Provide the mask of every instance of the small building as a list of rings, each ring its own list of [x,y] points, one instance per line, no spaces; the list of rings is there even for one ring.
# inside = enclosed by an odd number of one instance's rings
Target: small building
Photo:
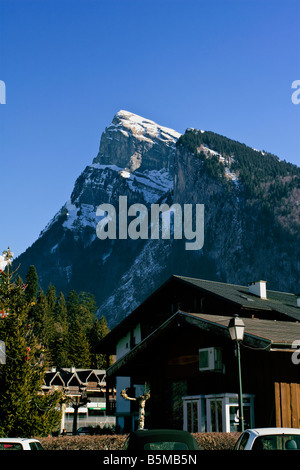
[[[60,431],[64,429],[68,432],[72,432],[74,409],[72,403],[80,402],[82,395],[86,396],[88,400],[84,406],[78,408],[78,420],[77,418],[78,427],[115,426],[115,398],[116,394],[115,389],[107,390],[106,379],[106,371],[95,369],[77,369],[72,367],[70,368],[62,368],[58,370],[52,368],[46,372],[44,378],[43,391],[46,392],[53,390],[62,390],[64,393],[65,403],[62,407],[62,417]]]
[[[136,402],[124,400],[119,392],[126,387],[128,395],[135,396],[142,394],[146,383],[150,390],[151,396],[146,405],[146,427],[187,429],[191,432],[228,431],[237,430],[238,416],[238,370],[234,344],[229,335],[228,326],[230,318],[237,314],[245,322],[245,335],[241,347],[243,395],[245,426],[283,426],[300,427],[300,369],[297,348],[300,342],[300,310],[296,295],[267,290],[265,281],[259,281],[246,286],[241,286],[178,276],[173,276],[118,325],[99,343],[98,352],[116,355],[116,362],[106,371],[109,388],[116,386],[116,421],[126,431],[136,427],[138,412]]]

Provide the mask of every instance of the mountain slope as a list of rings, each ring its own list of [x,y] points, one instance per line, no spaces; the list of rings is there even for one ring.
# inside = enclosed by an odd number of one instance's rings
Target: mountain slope
[[[57,213],[41,233],[37,241],[20,256],[17,262],[21,263],[20,273],[24,278],[30,264],[35,264],[42,287],[46,289],[50,282],[66,294],[72,289],[92,292],[97,299],[100,314],[105,315],[110,326],[115,325],[172,274],[199,277],[232,283],[245,284],[261,278],[267,281],[269,288],[296,292],[300,290],[299,235],[300,169],[280,160],[273,155],[252,149],[243,144],[210,132],[188,129],[184,135],[126,111],[119,111],[101,136],[99,152],[91,164],[86,167],[75,183],[70,199]],[[154,203],[178,204],[183,208],[185,204],[204,204],[204,247],[200,250],[185,250],[185,240],[171,240],[146,238],[142,239],[98,239],[95,229],[101,218],[96,214],[99,204],[112,204],[116,209],[117,223],[119,196],[126,196],[128,205],[141,204],[149,211]]]
[[[96,233],[96,227],[100,219],[96,214],[98,205],[108,203],[118,207],[119,196],[127,196],[128,207],[135,203],[143,204],[147,207],[156,202],[168,197],[173,190],[175,144],[181,134],[141,117],[125,111],[120,111],[113,119],[112,123],[106,128],[101,137],[99,152],[91,164],[86,167],[76,181],[70,198],[47,225],[34,244],[21,255],[16,262],[21,263],[20,275],[25,278],[29,265],[34,264],[37,270],[41,286],[46,289],[50,282],[55,285],[58,291],[62,290],[66,294],[72,289],[94,293],[99,304],[108,295],[112,293],[120,278],[120,273],[126,272],[145,245],[145,240],[98,240]]]
[[[218,264],[220,276],[227,282],[245,284],[259,278],[266,280],[269,288],[294,292],[299,290],[300,248],[299,238],[300,218],[300,170],[297,166],[281,161],[275,156],[263,151],[258,151],[222,136],[213,133],[189,130],[177,141],[177,181],[174,200],[201,202],[205,204],[205,244],[204,249]]]

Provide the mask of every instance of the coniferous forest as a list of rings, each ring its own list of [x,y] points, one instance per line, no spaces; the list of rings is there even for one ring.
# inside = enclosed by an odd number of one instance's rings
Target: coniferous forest
[[[177,141],[176,146],[184,148],[201,160],[207,173],[221,181],[224,186],[230,191],[234,186],[234,182],[226,177],[226,166],[230,166],[230,171],[236,174],[239,182],[240,194],[243,198],[246,208],[256,207],[263,213],[263,220],[271,220],[275,217],[277,225],[282,229],[287,229],[288,233],[292,235],[299,233],[300,220],[299,215],[300,193],[300,167],[280,159],[275,155],[264,150],[259,151],[239,142],[210,131],[203,131],[195,129],[189,129]],[[202,150],[213,150],[210,155]],[[219,156],[223,157],[225,164],[221,162]]]
[[[38,276],[35,267],[31,265],[26,276],[25,285],[25,294],[27,301],[32,304],[28,313],[29,320],[34,335],[46,350],[49,364],[58,368],[68,367],[104,369],[107,367],[106,357],[95,353],[94,349],[97,344],[109,331],[105,317],[98,319],[95,314],[97,309],[97,305],[94,296],[87,292],[77,292],[73,289],[66,298],[62,292],[57,293],[54,285],[50,284],[46,292],[39,287]]]
[[[178,139],[176,146],[185,146],[192,153],[196,154],[205,161],[206,166],[214,176],[225,177],[225,168],[216,156],[206,159],[203,152],[198,153],[197,150],[203,145],[226,158],[232,158],[231,171],[238,171],[238,176],[244,187],[247,198],[259,198],[268,194],[270,204],[276,200],[288,195],[292,189],[300,186],[300,168],[279,158],[271,153],[264,151],[258,151],[241,143],[220,135],[213,132],[190,129]]]
[[[60,421],[59,406],[63,399],[62,391],[54,391],[48,394],[40,394],[45,371],[52,366],[59,368],[67,367],[105,369],[108,365],[105,357],[94,352],[94,347],[109,331],[104,317],[97,319],[95,313],[97,308],[94,297],[88,293],[71,291],[66,300],[62,293],[57,294],[54,286],[50,285],[45,293],[39,286],[38,276],[34,265],[30,266],[24,283],[18,274],[18,268],[14,269],[12,262],[13,255],[9,248],[3,252],[7,264],[5,268],[0,270],[0,345],[1,349],[0,372],[0,436],[47,435]]]

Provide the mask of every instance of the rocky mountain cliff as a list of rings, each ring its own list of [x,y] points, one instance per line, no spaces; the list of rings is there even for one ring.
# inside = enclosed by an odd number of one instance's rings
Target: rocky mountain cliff
[[[96,297],[101,315],[105,315],[111,328],[173,274],[178,274],[234,283],[246,284],[259,278],[266,280],[269,288],[294,292],[300,291],[299,280],[300,265],[299,239],[300,170],[268,153],[257,151],[237,142],[210,132],[188,129],[184,135],[126,111],[119,111],[101,136],[99,152],[91,164],[86,167],[75,183],[70,199],[57,213],[41,233],[38,239],[16,262],[21,263],[20,274],[24,279],[31,263],[36,266],[41,286],[46,290],[50,282],[67,295],[71,289],[92,292]],[[118,225],[119,196],[127,196],[127,205],[142,204],[150,212],[152,204],[204,204],[204,247],[200,250],[186,250],[184,240],[145,237],[136,239],[99,239],[95,230],[101,218],[97,213],[98,205],[109,204],[116,208],[116,220]]]

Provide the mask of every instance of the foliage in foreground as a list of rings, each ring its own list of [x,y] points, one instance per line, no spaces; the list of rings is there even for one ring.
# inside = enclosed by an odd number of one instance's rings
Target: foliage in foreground
[[[4,259],[7,263],[5,270],[0,269],[0,337],[5,345],[6,354],[2,358],[3,363],[0,367],[0,436],[14,436],[25,437],[33,433],[44,435],[50,432],[60,422],[60,413],[58,407],[61,395],[58,391],[45,395],[41,394],[41,390],[46,364],[45,350],[34,334],[29,314],[30,309],[33,305],[32,301],[26,298],[25,287],[21,280],[16,275],[16,271],[12,271],[11,266],[12,254],[9,248],[4,253]]]
[[[40,288],[36,268],[32,265],[29,269],[24,283],[18,274],[18,268],[13,268],[13,254],[9,247],[0,258],[0,404],[0,436],[12,436],[27,437],[32,434],[42,436],[53,432],[59,426],[61,415],[61,405],[64,398],[61,392],[55,391],[44,394],[42,388],[45,371],[51,366],[61,367],[92,368],[104,369],[107,365],[107,357],[94,352],[95,345],[109,332],[105,318],[97,319],[95,313],[97,308],[94,297],[88,293],[71,291],[66,301],[62,293],[57,297],[55,287],[50,284],[46,293]]]
[[[119,435],[84,436],[64,436],[39,438],[42,445],[45,450],[122,450],[124,444],[127,437],[127,435]],[[197,433],[193,434],[200,447],[201,450],[232,450],[240,434],[237,432],[232,433]]]

